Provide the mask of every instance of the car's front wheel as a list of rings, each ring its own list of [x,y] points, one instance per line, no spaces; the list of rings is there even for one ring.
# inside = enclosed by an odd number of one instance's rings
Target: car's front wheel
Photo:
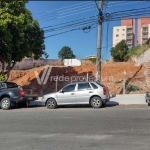
[[[91,106],[94,108],[98,108],[102,107],[103,104],[101,98],[97,96],[94,96],[91,100]]]
[[[56,100],[51,98],[47,100],[46,107],[50,109],[55,109],[57,105]]]
[[[3,110],[7,110],[11,107],[11,103],[9,98],[7,97],[6,97],[2,99],[1,102],[1,107]]]

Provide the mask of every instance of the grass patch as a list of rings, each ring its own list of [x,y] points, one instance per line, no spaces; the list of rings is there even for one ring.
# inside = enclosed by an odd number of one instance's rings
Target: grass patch
[[[130,48],[128,51],[127,55],[125,56],[127,60],[132,56],[139,56],[145,52],[147,49],[148,51],[148,47],[149,48],[147,44],[143,45],[139,45],[135,47]]]

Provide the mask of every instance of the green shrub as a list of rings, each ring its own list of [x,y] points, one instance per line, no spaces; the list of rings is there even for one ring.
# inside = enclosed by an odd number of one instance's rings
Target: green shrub
[[[131,91],[139,91],[140,89],[138,86],[129,84],[129,85],[126,86],[126,91],[128,95]]]
[[[0,72],[0,81],[4,81],[5,80],[5,76],[3,72]]]
[[[89,58],[89,59],[92,63],[96,64],[96,58]]]
[[[128,52],[128,47],[125,40],[123,40],[121,41],[117,44],[116,43],[115,47],[112,47],[110,51],[111,52],[111,56],[113,57],[115,61],[122,61],[120,62],[125,61],[126,61],[125,55],[126,56]]]
[[[147,44],[143,45],[139,45],[135,47],[133,47],[129,49],[127,55],[126,53],[125,59],[127,59],[127,60],[132,56],[138,56],[142,54],[149,48]]]

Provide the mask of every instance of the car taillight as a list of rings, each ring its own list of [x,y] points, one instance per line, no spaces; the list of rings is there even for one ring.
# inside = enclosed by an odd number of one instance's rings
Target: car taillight
[[[107,92],[106,88],[103,88],[103,94],[106,95],[107,93]]]
[[[24,90],[21,88],[20,91],[20,95],[21,97],[25,96]]]

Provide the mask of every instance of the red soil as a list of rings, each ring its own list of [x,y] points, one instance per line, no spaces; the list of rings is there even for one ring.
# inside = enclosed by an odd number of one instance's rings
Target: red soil
[[[86,79],[87,73],[88,73],[90,79],[95,77],[95,65],[83,65],[85,66],[71,67],[53,67],[52,69],[47,83],[43,86],[38,84],[34,71],[37,71],[39,74],[41,78],[42,74],[42,73],[45,67],[44,66],[25,71],[21,70],[22,71],[16,70],[12,70],[11,73],[11,78],[8,80],[11,81],[16,82],[18,85],[27,86],[38,89],[40,95],[41,94],[45,93],[54,92],[55,90],[56,82],[55,82],[53,77],[56,76],[60,77],[61,75],[61,80],[67,76],[68,76],[69,80],[70,81],[58,81],[58,90],[68,83],[70,83],[72,78],[72,82],[76,81],[75,80],[75,77],[79,79],[81,80]],[[142,66],[135,66],[134,63],[127,62],[123,63],[117,63],[119,62],[115,63],[104,63],[103,62],[101,71],[102,73],[101,79],[101,83],[105,85],[109,88],[111,94],[122,94],[122,90],[123,84],[122,80],[124,79],[130,84],[137,85],[141,90],[137,92],[140,93],[144,93],[148,89],[147,88],[144,75],[144,67]]]

